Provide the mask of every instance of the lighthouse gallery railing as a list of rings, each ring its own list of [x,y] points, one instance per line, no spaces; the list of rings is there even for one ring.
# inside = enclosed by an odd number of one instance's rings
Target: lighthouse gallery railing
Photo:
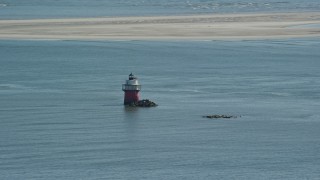
[[[122,86],[122,90],[136,90],[140,91],[141,89],[141,85],[131,85],[123,84]]]

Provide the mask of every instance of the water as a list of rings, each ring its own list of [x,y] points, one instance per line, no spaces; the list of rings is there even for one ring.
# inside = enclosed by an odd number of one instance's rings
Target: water
[[[320,111],[320,60],[320,39],[292,39],[286,40],[252,41],[191,41],[187,42],[117,41],[99,42],[75,41],[0,41],[0,179],[248,179],[320,179],[320,157]],[[138,77],[142,85],[141,97],[156,101],[160,105],[155,108],[126,108],[122,105],[123,99],[122,84],[131,71]],[[201,116],[209,114],[224,114],[242,116],[234,119],[206,119]]]
[[[291,39],[260,41],[189,41],[185,42],[121,41],[92,42],[88,41],[20,41],[0,40],[0,179],[160,179],[304,179],[320,179],[320,120],[320,70],[320,40],[316,39]],[[164,0],[160,1],[148,0],[114,1],[86,0],[0,0],[0,19],[16,19],[117,16],[179,15],[213,13],[292,12],[320,11],[320,4],[318,0],[301,1],[297,0],[284,1],[274,0],[219,0],[215,1],[201,0]],[[121,85],[131,72],[140,78],[142,85],[141,97],[150,99],[160,105],[155,108],[127,108],[122,105],[123,99]],[[241,116],[235,119],[204,119],[202,115],[223,114]]]
[[[235,13],[270,12],[286,12],[309,11],[320,11],[320,0],[314,0],[303,1],[299,0],[214,0],[216,1],[208,0],[129,0],[104,0],[106,1],[98,0],[45,0],[0,0],[0,19],[26,19],[39,18],[88,17],[113,16],[125,16],[168,15],[196,14],[203,13]]]

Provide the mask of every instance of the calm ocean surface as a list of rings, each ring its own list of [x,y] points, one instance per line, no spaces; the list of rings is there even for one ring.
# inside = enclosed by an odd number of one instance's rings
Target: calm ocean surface
[[[70,41],[0,41],[0,179],[180,179],[320,179],[320,173],[320,54],[320,39],[292,39],[286,40],[252,41],[165,42],[125,41],[92,42]],[[123,99],[122,84],[131,71],[138,77],[142,85],[141,97],[148,98],[160,104],[155,108],[126,108],[122,105]],[[241,116],[235,119],[206,119],[201,116],[209,114],[227,114]]]
[[[188,14],[211,13],[235,13],[268,12],[275,12],[320,11],[320,0],[213,0],[133,0],[0,0],[0,19],[21,19],[44,18],[82,17],[117,16],[129,16],[133,15],[137,16],[154,15],[175,15]]]
[[[253,179],[320,179],[320,38],[315,39],[292,39],[260,41],[189,41],[185,42],[121,41],[92,42],[88,41],[20,41],[0,40],[0,179],[47,179],[117,179],[121,180],[180,179]],[[320,0],[301,1],[297,0],[219,0],[215,1],[203,0],[119,0],[115,1],[87,0],[0,0],[0,19],[16,19],[148,15],[171,15],[213,13],[320,11]],[[142,85],[141,98],[156,101],[160,105],[155,108],[126,108],[122,105],[123,97],[121,86],[132,71],[138,77]],[[224,114],[242,116],[235,119],[206,119],[201,116],[210,114]]]

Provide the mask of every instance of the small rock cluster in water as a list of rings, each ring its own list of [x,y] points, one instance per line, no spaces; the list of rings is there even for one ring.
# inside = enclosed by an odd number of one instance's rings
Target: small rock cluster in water
[[[237,118],[237,116],[227,115],[219,115],[215,114],[213,115],[207,115],[202,117],[207,118],[211,118],[209,119],[218,118]]]
[[[150,99],[146,99],[144,100],[140,100],[136,102],[131,102],[133,103],[128,104],[128,106],[133,107],[154,107],[158,105],[156,103],[149,100]]]

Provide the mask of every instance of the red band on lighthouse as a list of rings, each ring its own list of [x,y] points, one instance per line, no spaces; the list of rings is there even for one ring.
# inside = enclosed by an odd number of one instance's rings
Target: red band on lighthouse
[[[138,102],[139,100],[139,91],[125,91],[124,99],[124,103],[125,105],[128,104],[135,102]]]

